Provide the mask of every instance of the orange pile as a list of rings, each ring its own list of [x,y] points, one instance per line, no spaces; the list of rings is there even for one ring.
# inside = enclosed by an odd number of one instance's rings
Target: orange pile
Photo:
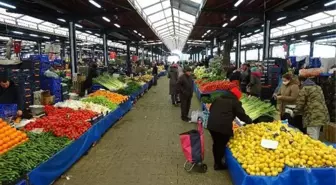
[[[23,143],[29,140],[26,133],[23,132],[15,129],[16,128],[13,128],[5,122],[4,121],[0,119],[0,155],[4,153],[18,145]]]
[[[128,96],[124,96],[120,94],[111,92],[110,91],[102,90],[98,90],[91,94],[88,95],[92,97],[98,96],[102,96],[108,99],[113,103],[118,104],[125,102],[128,98]]]

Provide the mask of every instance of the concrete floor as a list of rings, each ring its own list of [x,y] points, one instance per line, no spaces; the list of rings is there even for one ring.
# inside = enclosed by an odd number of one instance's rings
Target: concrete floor
[[[83,157],[61,178],[54,183],[57,185],[170,185],[174,184],[183,185],[232,185],[231,180],[227,171],[217,172],[213,170],[213,160],[211,150],[211,138],[207,131],[205,137],[205,162],[208,166],[208,173],[200,173],[196,172],[188,173],[182,168],[185,161],[179,142],[179,134],[195,128],[195,124],[180,122],[180,111],[179,107],[173,107],[170,103],[170,98],[168,94],[168,81],[166,77],[162,77],[158,82],[158,86],[154,87],[138,101],[131,111],[103,136],[96,146],[92,148],[87,155]],[[192,110],[200,109],[200,104],[195,96],[192,101]],[[67,181],[65,176],[69,177]]]

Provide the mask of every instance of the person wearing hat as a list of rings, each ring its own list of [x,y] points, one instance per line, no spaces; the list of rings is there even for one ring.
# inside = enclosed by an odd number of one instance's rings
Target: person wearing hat
[[[230,139],[233,135],[233,129],[232,131],[233,123],[234,119],[237,117],[243,122],[247,124],[251,124],[252,120],[245,112],[242,106],[242,104],[239,100],[242,96],[242,92],[236,87],[230,90],[225,92],[222,96],[216,98],[212,104],[210,108],[209,113],[208,123],[207,127],[211,135],[213,142],[213,146],[212,151],[213,149],[214,165],[214,170],[223,170],[227,168],[227,165],[223,162],[224,153],[226,146]]]
[[[177,88],[178,72],[178,68],[177,64],[173,63],[169,68],[168,70],[169,86],[169,95],[171,95],[171,100],[173,105],[177,105],[178,101],[177,96]]]
[[[21,93],[20,92],[19,88],[16,86],[14,82],[9,80],[7,75],[5,74],[1,74],[0,77],[0,104],[17,104],[17,108],[18,108],[17,112],[17,116],[22,116],[23,112],[22,113],[23,107],[23,94]]]
[[[258,97],[260,97],[261,93],[261,80],[262,74],[260,70],[256,67],[252,67],[251,70],[250,82],[247,86],[248,91],[250,95]]]
[[[188,116],[191,103],[191,101],[193,94],[193,81],[191,75],[191,70],[189,67],[185,67],[184,70],[184,74],[180,76],[177,82],[177,89],[180,97],[181,107],[181,118],[182,120],[187,122],[191,120],[190,119]]]

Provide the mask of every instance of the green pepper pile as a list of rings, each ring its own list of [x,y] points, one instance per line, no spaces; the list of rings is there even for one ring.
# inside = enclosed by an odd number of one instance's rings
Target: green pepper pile
[[[213,93],[208,96],[204,96],[201,98],[201,102],[206,103],[213,103],[213,102],[216,98],[225,94],[224,92],[217,92]]]
[[[113,111],[114,110],[118,107],[118,105],[114,103],[113,103],[108,99],[102,96],[96,96],[92,97],[89,97],[81,100],[81,101],[86,102],[90,102],[104,106],[108,108]]]
[[[20,145],[0,156],[0,185],[5,184],[10,184],[17,180],[25,174],[37,167],[39,164],[47,160],[55,154],[66,146],[72,142],[69,139],[64,137],[56,137],[51,133],[44,133],[38,134],[32,133],[28,133],[29,141]]]
[[[134,93],[139,91],[142,87],[139,83],[132,81],[127,83],[127,87],[123,89],[118,90],[117,93],[124,95],[130,95]]]

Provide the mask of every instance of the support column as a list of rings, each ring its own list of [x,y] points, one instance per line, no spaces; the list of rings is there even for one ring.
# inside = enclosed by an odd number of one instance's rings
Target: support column
[[[205,53],[206,52],[205,54],[205,58],[209,57],[208,56],[208,47],[207,45],[206,49]]]
[[[41,50],[42,45],[41,41],[38,41],[37,44],[38,55],[42,55],[42,48]]]
[[[219,39],[215,39],[217,40],[217,48],[218,46],[217,51],[217,55],[220,56],[221,48],[221,41]]]
[[[107,36],[105,32],[103,35],[103,51],[104,61],[104,65],[107,66],[108,64],[108,51],[107,40]]]
[[[69,24],[69,31],[70,49],[70,53],[71,69],[71,73],[73,78],[77,73],[77,59],[78,61],[77,55],[77,51],[76,46],[77,48],[76,39],[76,35],[75,31],[76,31],[75,27],[75,23],[72,21],[70,21]]]
[[[310,41],[310,57],[313,57],[314,51],[314,41]]]
[[[151,62],[155,61],[154,60],[153,46],[152,44],[151,46]]]
[[[238,68],[240,68],[241,58],[241,34],[239,31],[237,35],[237,39],[236,54],[236,61],[235,61],[237,69]]]
[[[61,45],[62,48],[61,52],[61,56],[62,60],[65,60],[66,52],[66,45],[64,40],[62,40]]]
[[[262,59],[260,59],[260,48],[257,48],[258,54],[258,62],[259,60],[262,61]]]
[[[269,19],[268,21],[266,18],[266,14],[264,17],[265,21],[264,22],[264,33],[263,50],[263,60],[268,59],[270,56],[270,27],[271,23]]]
[[[198,53],[197,56],[197,62],[200,62],[200,53]]]
[[[245,49],[244,62],[248,61],[247,60],[247,49]]]
[[[212,58],[213,56],[213,52],[214,44],[214,40],[212,40],[211,43],[210,50],[210,54]]]
[[[144,47],[141,48],[142,53],[141,58],[143,62],[144,60],[145,54]],[[148,51],[147,52],[148,54]]]
[[[136,56],[140,57],[139,56],[139,45],[140,44],[136,43]]]
[[[130,43],[128,40],[126,43],[127,47],[126,48],[126,52],[127,60],[126,58],[127,73],[128,77],[132,72],[132,67],[130,57]]]

